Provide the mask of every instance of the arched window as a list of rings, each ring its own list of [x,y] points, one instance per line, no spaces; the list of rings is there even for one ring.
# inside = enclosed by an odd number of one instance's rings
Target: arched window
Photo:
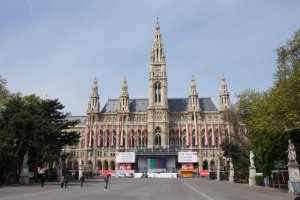
[[[181,138],[179,138],[179,129],[177,129],[176,132],[176,144],[175,144],[178,149],[181,145]]]
[[[204,160],[202,164],[203,171],[204,170],[208,170],[208,164],[207,160]]]
[[[147,130],[145,128],[143,131],[143,147],[146,148],[147,148],[148,140],[147,134]]]
[[[172,128],[172,130],[170,130],[169,142],[169,146],[171,147],[175,147],[175,132]]]
[[[157,146],[161,146],[161,138],[160,134],[157,134],[155,137],[155,145]]]
[[[160,82],[158,82],[154,85],[155,95],[155,103],[157,103],[161,102],[161,86]]]
[[[161,128],[160,127],[156,127],[155,130],[155,145],[157,146],[161,146],[161,137],[160,132],[161,134]]]
[[[216,147],[219,147],[220,143],[220,140],[219,129],[216,129],[215,135],[216,143]]]
[[[209,129],[208,136],[209,134],[209,144],[208,145],[210,149],[212,146],[213,141],[212,134],[212,129]]]
[[[110,146],[113,148],[117,147],[116,146],[116,130],[113,129],[112,134],[111,142]]]
[[[193,129],[192,134],[192,146],[195,147],[196,145],[196,138],[195,129]]]
[[[182,141],[183,147],[187,147],[187,140],[188,138],[187,131],[185,128],[183,131],[183,143]]]
[[[115,170],[115,162],[116,161],[112,160],[110,162],[110,170]]]
[[[201,134],[201,145],[203,149],[205,146],[205,129],[202,129]]]
[[[81,142],[81,149],[84,149],[85,147],[85,142],[84,138]]]
[[[136,146],[135,145],[135,133],[133,129],[131,131],[130,138],[130,142],[129,146],[132,147]]]
[[[93,137],[94,135],[94,131],[92,129],[91,134],[92,134],[91,137],[91,147],[95,146],[94,145],[94,141]]]
[[[225,138],[224,139],[228,137],[229,137],[229,132],[227,128],[225,130]]]
[[[109,130],[106,130],[105,144],[106,147],[109,147],[110,144],[109,143],[110,139]]]
[[[140,130],[138,128],[137,133],[137,138],[136,145],[137,147],[141,147],[142,143],[142,135]]]
[[[213,168],[215,168],[215,164],[214,160],[211,160],[210,163],[210,170],[214,170],[212,171],[216,170]]]
[[[98,147],[103,147],[103,140],[102,136],[100,136],[99,141],[100,146]]]
[[[125,137],[123,133],[123,142],[122,147],[125,147]]]

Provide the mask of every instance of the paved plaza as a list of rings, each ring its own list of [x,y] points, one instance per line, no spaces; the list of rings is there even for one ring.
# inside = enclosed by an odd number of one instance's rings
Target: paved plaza
[[[117,200],[197,200],[270,200],[287,200],[297,199],[297,197],[292,194],[278,190],[268,188],[258,187],[257,186],[251,187],[245,184],[237,184],[219,181],[214,181],[202,178],[188,179],[147,179],[111,178],[109,185],[109,191],[105,192],[103,189],[104,184],[103,180],[87,180],[81,189],[79,182],[70,182],[68,189],[61,189],[59,183],[46,183],[43,189],[40,185],[20,186],[10,186],[0,187],[0,200],[58,200],[98,200],[102,199]]]

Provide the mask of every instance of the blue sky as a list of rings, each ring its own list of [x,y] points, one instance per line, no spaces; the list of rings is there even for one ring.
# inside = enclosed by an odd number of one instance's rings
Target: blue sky
[[[102,108],[108,98],[119,98],[123,78],[126,76],[130,98],[148,98],[148,81],[150,51],[157,17],[158,15],[166,54],[168,83],[168,98],[188,97],[191,75],[195,76],[199,97],[211,97],[218,108],[221,77],[224,73],[233,104],[236,100],[234,93],[248,89],[265,90],[272,86],[274,73],[276,68],[276,49],[284,44],[300,26],[300,0],[258,0],[185,0],[109,0],[0,0],[0,75],[8,81],[7,87],[12,92],[21,92],[24,96],[33,93],[44,98],[57,98],[66,107],[65,112],[70,112],[74,115],[82,115],[86,113],[87,105],[94,77],[97,77]]]

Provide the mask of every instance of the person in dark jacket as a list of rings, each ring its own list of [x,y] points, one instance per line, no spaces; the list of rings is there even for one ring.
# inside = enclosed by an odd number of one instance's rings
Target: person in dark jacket
[[[41,187],[44,187],[44,183],[46,178],[45,175],[42,175],[41,180]]]
[[[82,188],[84,181],[84,176],[82,176],[80,178],[81,186]]]
[[[107,176],[105,176],[104,180],[105,182],[104,191],[108,191],[108,186],[109,178],[110,174],[107,174]]]
[[[64,186],[64,176],[61,176],[60,181],[61,188],[65,187]]]
[[[64,184],[66,189],[68,186],[68,180],[69,182],[68,177],[68,175],[65,175],[64,178]]]

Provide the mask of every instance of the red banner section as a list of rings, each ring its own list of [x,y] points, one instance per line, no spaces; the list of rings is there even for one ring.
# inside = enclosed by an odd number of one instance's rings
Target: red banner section
[[[194,168],[194,163],[182,163],[182,169],[187,170],[195,169]]]
[[[130,163],[120,163],[120,170],[132,170],[132,164]]]
[[[200,176],[203,177],[209,176],[209,174],[210,170],[200,170]]]
[[[103,173],[104,176],[107,176],[109,173],[111,176],[115,176],[115,170],[104,170]]]

